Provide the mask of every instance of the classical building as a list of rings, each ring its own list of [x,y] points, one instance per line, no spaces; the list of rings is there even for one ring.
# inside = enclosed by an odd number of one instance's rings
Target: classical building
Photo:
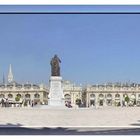
[[[131,84],[125,83],[127,84],[115,83],[117,84],[113,84],[97,85],[87,86],[84,91],[86,95],[86,105],[87,107],[91,107],[96,106],[94,107],[103,106],[139,106],[140,104],[140,84],[130,83]]]
[[[79,86],[74,84],[69,81],[63,81],[62,84],[63,94],[64,92],[65,103],[69,103],[73,106],[78,105],[81,107],[94,107],[115,106],[140,106],[140,84],[132,83],[124,83],[126,84],[118,83],[111,83],[99,85],[88,85],[84,87],[80,85]],[[6,83],[4,78],[2,83],[0,85],[0,100],[2,105],[2,101],[6,101],[8,102],[8,106],[17,106],[15,105],[22,106],[31,106],[32,104],[36,105],[37,104],[48,104],[49,86],[47,87],[46,85],[42,84],[36,85],[38,84],[29,83],[21,84],[14,81],[11,64],[9,68],[8,79]]]
[[[79,103],[79,104],[82,103],[83,99],[83,91],[82,86],[78,86],[74,84],[69,81],[63,81],[63,90],[65,101],[65,102],[69,102],[72,104],[70,105],[75,105]]]
[[[6,101],[8,102],[8,106],[16,105],[17,104],[23,106],[30,106],[32,103],[37,104],[48,104],[48,93],[49,95],[48,89],[45,85],[41,84],[40,85],[29,83],[21,84],[14,81],[14,77],[12,71],[11,65],[10,64],[8,78],[8,82],[5,83],[5,81],[3,78],[3,83],[0,84],[0,100]]]
[[[76,86],[67,81],[64,83],[64,87],[65,101],[70,101],[73,105],[77,104],[76,100],[81,100],[81,103],[83,107],[96,107],[115,106],[140,106],[140,84],[130,83],[124,83],[126,84],[118,83],[110,83],[102,85],[88,85],[85,87],[80,86]]]

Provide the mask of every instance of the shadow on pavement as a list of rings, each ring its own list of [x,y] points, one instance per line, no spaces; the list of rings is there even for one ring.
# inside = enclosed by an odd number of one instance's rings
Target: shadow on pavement
[[[20,124],[16,124],[16,125],[8,123],[9,124],[4,125],[0,125],[0,135],[140,135],[140,128],[113,128],[100,128],[92,127],[88,128],[79,127],[67,128],[61,127],[53,128],[45,127],[41,128],[37,127],[28,128],[24,127]]]
[[[138,123],[135,123],[129,125],[136,126],[140,126],[140,120],[138,120]]]
[[[7,123],[6,125],[4,124],[0,124],[0,129],[3,127],[7,127],[5,128],[12,127],[18,127],[23,126],[19,123],[15,124]]]

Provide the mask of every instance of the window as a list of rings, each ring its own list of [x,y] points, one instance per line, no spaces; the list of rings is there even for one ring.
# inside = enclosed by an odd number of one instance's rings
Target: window
[[[26,98],[30,98],[30,94],[26,94],[25,96]]]
[[[105,96],[103,94],[99,94],[99,97],[102,98]]]
[[[0,94],[0,98],[4,98],[6,96],[4,94]]]
[[[8,98],[13,98],[13,95],[12,94],[8,94]]]
[[[95,98],[95,94],[90,94],[90,98]]]
[[[71,101],[71,96],[68,94],[66,94],[65,97],[65,101]]]
[[[115,97],[118,98],[121,96],[118,94],[116,94]]]
[[[113,96],[111,94],[107,94],[107,97],[111,98]]]
[[[134,94],[132,94],[130,98],[133,99],[135,99],[136,98]]]
[[[21,98],[21,94],[17,94],[17,97]]]
[[[36,98],[40,98],[40,96],[37,92],[34,96]]]

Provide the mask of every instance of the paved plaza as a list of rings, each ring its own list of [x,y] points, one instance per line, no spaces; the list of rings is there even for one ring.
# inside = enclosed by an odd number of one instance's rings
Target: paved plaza
[[[93,108],[69,109],[71,108],[61,109],[49,109],[29,108],[0,108],[0,126],[3,127],[17,126],[24,127],[80,127],[109,127],[116,127],[114,126],[121,127],[140,127],[140,108],[138,107],[106,107],[102,108],[98,108],[98,109]]]
[[[22,108],[18,107],[20,108],[0,108],[0,135],[140,135],[140,108],[138,107],[107,107],[95,109],[96,108],[89,108],[73,109],[69,108],[63,109],[52,109],[26,108]]]

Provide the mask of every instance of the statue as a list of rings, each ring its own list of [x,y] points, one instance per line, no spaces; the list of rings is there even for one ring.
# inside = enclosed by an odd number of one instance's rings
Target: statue
[[[60,68],[59,63],[61,63],[61,61],[57,55],[55,55],[51,60],[50,65],[51,63],[51,76],[60,76]]]
[[[60,75],[60,68],[59,63],[60,65],[61,61],[57,55],[53,55],[55,56],[52,58],[50,62],[51,68],[51,76],[49,81],[50,83],[49,96],[48,105],[51,107],[56,107],[65,108],[64,93],[63,94],[62,81],[62,77]]]

